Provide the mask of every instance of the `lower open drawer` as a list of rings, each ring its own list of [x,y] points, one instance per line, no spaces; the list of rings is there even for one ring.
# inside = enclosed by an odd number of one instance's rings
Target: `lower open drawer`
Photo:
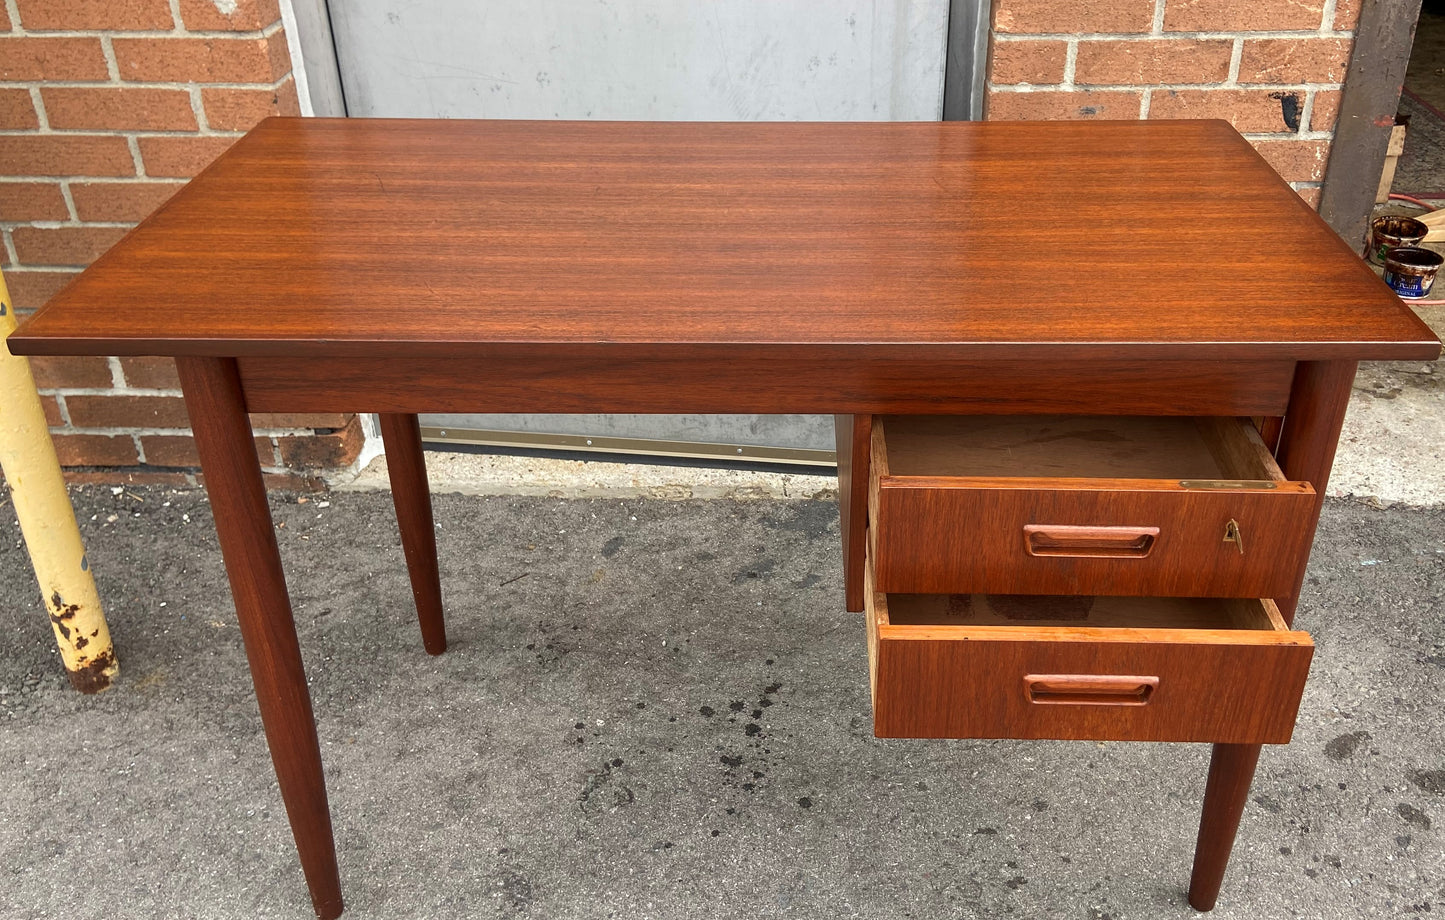
[[[871,558],[866,571],[867,618],[875,733],[878,737],[1063,739],[1279,743],[1289,742],[1313,652],[1309,635],[1286,627],[1273,601],[1249,599],[882,594],[874,590]]]

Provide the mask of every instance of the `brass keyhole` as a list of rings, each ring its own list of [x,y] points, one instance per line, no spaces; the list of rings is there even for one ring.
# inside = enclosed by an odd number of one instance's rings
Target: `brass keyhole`
[[[1223,542],[1231,542],[1235,543],[1240,554],[1243,555],[1244,551],[1241,531],[1238,523],[1235,519],[1230,519],[1226,526]]]

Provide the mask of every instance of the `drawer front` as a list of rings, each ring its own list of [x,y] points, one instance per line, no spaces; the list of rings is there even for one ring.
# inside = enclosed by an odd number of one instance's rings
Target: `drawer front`
[[[1186,488],[1170,481],[985,479],[874,477],[870,492],[870,524],[879,590],[906,593],[993,593],[1232,597],[1287,597],[1311,542],[1314,493],[1306,484],[1281,482],[1273,490],[1212,490]]]
[[[907,738],[985,738],[1276,743],[1289,742],[1314,648],[1306,633],[1282,631],[969,626],[965,627],[895,626],[888,624],[885,594],[868,591],[869,648],[876,736]]]

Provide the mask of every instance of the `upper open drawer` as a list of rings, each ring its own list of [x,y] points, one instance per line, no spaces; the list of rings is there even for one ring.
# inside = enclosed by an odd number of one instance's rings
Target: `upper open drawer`
[[[873,420],[869,503],[870,534],[878,588],[885,592],[1075,594],[1240,597],[1275,597],[1293,594],[1299,565],[1311,546],[1315,495],[1310,483],[1287,481],[1249,420],[1234,418],[1051,416],[886,416]]]

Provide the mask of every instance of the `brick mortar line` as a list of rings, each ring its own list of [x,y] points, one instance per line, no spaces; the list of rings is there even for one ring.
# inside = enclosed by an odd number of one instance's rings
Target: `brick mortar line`
[[[282,28],[282,21],[278,19],[272,23],[259,29],[235,30],[216,29],[202,30],[191,30],[183,28],[167,30],[69,29],[40,30],[15,28],[19,23],[12,18],[12,32],[3,34],[18,38],[22,37],[39,39],[62,38],[99,38],[103,40],[109,38],[167,40],[234,38],[244,40],[268,39]]]
[[[50,229],[77,228],[127,229],[135,226],[139,221],[82,221],[34,220],[32,221],[0,221],[0,227],[10,230],[19,228]]]
[[[1076,39],[1082,42],[1118,41],[1137,42],[1159,41],[1232,40],[1323,39],[1353,39],[1354,31],[1323,32],[1311,30],[1281,31],[1260,31],[1241,30],[1237,31],[1166,32],[1156,36],[1148,32],[1138,33],[1009,33],[991,32],[993,39],[1003,43],[1037,41],[1062,41]]]
[[[172,18],[172,27],[174,31],[185,31],[186,29],[180,7],[180,0],[169,0],[168,4]]]
[[[1325,0],[1322,9],[1320,32],[1323,33],[1333,29],[1333,25],[1336,18],[1337,10],[1337,0]]]
[[[99,40],[110,80],[116,82],[120,82],[120,75],[117,57],[109,36],[101,36]]]
[[[0,184],[25,182],[32,183],[42,179],[48,182],[63,184],[69,182],[82,181],[106,184],[120,184],[137,182],[135,177],[92,176],[80,176],[58,177],[53,176],[39,177],[31,177],[7,175],[0,175]],[[153,184],[163,182],[183,183],[189,180],[182,178],[159,179],[150,177],[147,181]]]
[[[0,229],[0,237],[3,237],[3,243],[6,256],[6,260],[10,266],[15,266],[20,262],[13,243],[9,229]]]
[[[37,117],[37,125],[35,129],[30,129],[42,134],[50,129],[48,114],[44,106],[43,100],[39,86],[31,86],[27,88]]]
[[[140,150],[137,138],[133,136],[121,135],[124,137],[128,150],[131,154],[134,173],[136,177],[147,177],[144,160]]]
[[[83,474],[92,472],[113,471],[121,475],[132,475],[178,476],[183,478],[188,485],[172,485],[172,489],[199,488],[198,475],[203,472],[199,466],[166,467],[145,463],[118,465],[84,464],[78,467],[65,467],[67,474]],[[345,473],[345,468],[290,469],[278,466],[268,466],[263,463],[261,467],[262,474],[314,480],[324,482],[328,473]],[[112,482],[90,482],[75,484],[81,487],[112,485]]]
[[[72,424],[65,398],[62,394],[54,394],[64,427],[68,427]]]
[[[1155,0],[1155,7],[1151,23],[1151,29],[1150,34],[1156,36],[1161,36],[1165,34],[1163,30],[1165,14],[1166,0]]]
[[[189,427],[175,428],[148,426],[79,427],[68,424],[64,426],[51,426],[52,433],[68,435],[157,437],[190,436],[192,431]],[[329,437],[329,434],[317,434],[316,429],[304,428],[252,428],[254,437],[278,438],[283,437]]]
[[[187,92],[187,96],[193,115],[196,120],[198,133],[209,135],[212,131],[203,103],[202,91],[199,86],[190,86]]]
[[[1263,132],[1240,132],[1242,137],[1251,141],[1286,141],[1295,140],[1308,142],[1323,140],[1332,141],[1335,133],[1331,131],[1314,131],[1282,134]]]
[[[58,183],[61,195],[66,205],[69,215],[69,224],[76,224],[80,223],[77,210],[68,181],[62,181]]]
[[[64,80],[24,80],[0,81],[0,88],[24,88],[125,89],[164,89],[184,91],[194,87],[205,89],[233,89],[254,90],[260,88],[276,89],[293,76],[293,72],[289,70],[275,81],[266,82],[138,81],[114,80],[109,79],[100,81]]]
[[[182,390],[178,388],[147,388],[128,386],[123,388],[107,387],[59,387],[38,389],[42,393],[59,396],[117,396],[182,397]]]
[[[241,138],[246,131],[216,130],[149,129],[145,128],[118,129],[78,128],[76,129],[55,129],[44,131],[33,129],[0,129],[0,137],[81,137],[88,136],[111,137],[119,136],[144,137],[224,137]]]
[[[178,476],[183,478],[188,485],[171,485],[173,489],[188,488],[199,488],[198,475],[203,473],[200,466],[183,466],[169,467],[143,462],[120,464],[82,464],[77,467],[64,467],[66,475],[108,471],[114,471],[120,475],[132,475]],[[345,472],[344,468],[328,468],[294,469],[262,463],[261,470],[264,475],[283,476],[324,481],[326,473]],[[109,482],[92,482],[76,484],[83,487],[88,485],[105,486],[113,484]]]

